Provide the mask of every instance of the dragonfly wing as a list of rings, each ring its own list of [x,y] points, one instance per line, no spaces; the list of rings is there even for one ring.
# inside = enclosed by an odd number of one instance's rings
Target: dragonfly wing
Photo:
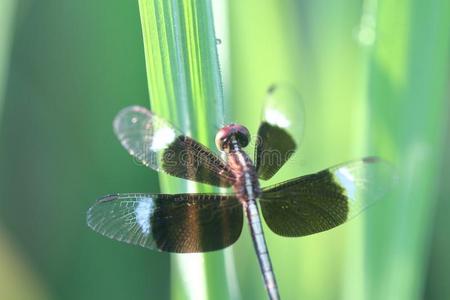
[[[184,135],[170,123],[152,113],[143,107],[137,106],[132,106],[124,109],[117,115],[114,121],[114,131],[124,148],[141,163],[157,171],[161,171],[177,177],[199,182],[224,187],[230,187],[234,181],[234,176],[227,164],[203,145]]]
[[[302,103],[299,95],[294,88],[287,86],[278,86],[274,85],[269,89],[263,111],[263,120],[258,129],[254,160],[259,179],[267,180],[274,176],[299,147],[304,128],[304,112]]]
[[[89,227],[103,235],[116,240],[166,252],[183,253],[205,252],[222,249],[232,244],[239,238],[243,224],[243,215],[242,206],[234,195],[204,194],[116,194],[102,197],[88,210],[87,221]]]
[[[260,201],[263,216],[267,224],[272,231],[282,236],[294,237],[308,235],[331,229],[345,222],[354,217],[383,196],[391,187],[394,180],[394,170],[390,164],[377,158],[371,157],[343,164],[321,171],[317,173],[299,177],[264,189]]]

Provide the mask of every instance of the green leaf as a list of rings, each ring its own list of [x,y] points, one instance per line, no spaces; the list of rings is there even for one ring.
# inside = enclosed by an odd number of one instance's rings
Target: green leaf
[[[209,0],[158,0],[139,0],[144,42],[151,110],[171,122],[188,134],[212,149],[216,148],[213,142],[216,131],[223,123],[224,105],[211,4]],[[230,292],[227,286],[223,251],[209,254],[173,255],[173,280],[172,299],[229,299]],[[211,187],[202,186],[161,175],[160,177],[161,191],[171,193],[187,191],[214,191]]]
[[[9,56],[11,45],[13,19],[16,7],[16,1],[12,0],[3,0],[0,4],[0,120],[1,122],[2,111],[6,82],[6,75],[8,70],[9,62]]]

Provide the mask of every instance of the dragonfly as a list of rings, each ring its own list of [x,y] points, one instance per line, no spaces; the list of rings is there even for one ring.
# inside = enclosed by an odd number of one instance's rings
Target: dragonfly
[[[301,176],[273,185],[262,187],[259,180],[270,180],[292,156],[299,147],[303,133],[303,109],[298,100],[299,96],[294,89],[274,86],[269,89],[255,143],[253,161],[243,149],[249,145],[251,137],[248,129],[242,125],[233,123],[223,127],[216,133],[215,144],[225,159],[190,137],[184,134],[169,122],[143,107],[137,106],[128,107],[119,112],[113,123],[114,131],[124,148],[142,164],[154,170],[180,178],[231,190],[223,193],[189,193],[173,194],[139,193],[112,194],[99,198],[87,212],[87,223],[94,231],[113,239],[155,250],[174,253],[194,253],[214,251],[226,248],[237,241],[242,231],[244,216],[247,220],[269,300],[281,299],[264,234],[260,212],[270,230],[283,237],[301,237],[328,230],[346,222],[385,195],[393,174],[391,165],[378,157],[367,157],[341,164],[310,174]]]

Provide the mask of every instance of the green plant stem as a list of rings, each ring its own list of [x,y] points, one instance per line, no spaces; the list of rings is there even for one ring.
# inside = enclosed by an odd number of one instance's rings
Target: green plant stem
[[[2,110],[4,98],[6,82],[6,76],[9,64],[8,65],[11,42],[11,37],[14,13],[15,13],[16,1],[14,0],[3,0],[0,4],[0,122],[2,115]]]
[[[211,4],[209,0],[139,0],[144,42],[150,100],[150,104],[152,111],[172,122],[187,134],[213,149],[215,131],[223,122],[224,105]],[[223,252],[209,254],[173,255],[172,299],[230,299],[226,281]],[[160,175],[161,192],[176,193],[174,192],[213,191],[211,187],[201,186]]]

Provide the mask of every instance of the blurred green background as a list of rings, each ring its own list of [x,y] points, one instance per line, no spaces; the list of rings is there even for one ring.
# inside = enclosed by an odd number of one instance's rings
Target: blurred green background
[[[318,170],[345,161],[371,154],[381,156],[396,164],[400,181],[389,196],[355,220],[334,230],[301,239],[280,238],[266,230],[268,242],[283,299],[450,299],[450,209],[449,196],[450,141],[448,116],[449,110],[450,0],[284,1],[269,0],[261,1],[214,1],[216,18],[221,22],[219,50],[221,54],[227,110],[226,120],[244,123],[255,133],[265,91],[272,82],[290,82],[301,92],[306,112],[306,128],[298,163],[287,168],[273,181]],[[137,1],[0,0],[0,299],[160,299],[182,299],[171,285],[171,260],[168,254],[153,252],[112,241],[91,231],[85,224],[85,212],[97,197],[112,192],[151,192],[159,190],[157,174],[134,164],[112,134],[112,119],[122,107],[132,104],[149,105],[139,10]],[[264,299],[265,293],[248,233],[246,228],[233,250],[239,289],[234,292],[244,299]],[[213,270],[207,273],[213,287],[211,299],[221,299],[220,281],[224,276]]]

